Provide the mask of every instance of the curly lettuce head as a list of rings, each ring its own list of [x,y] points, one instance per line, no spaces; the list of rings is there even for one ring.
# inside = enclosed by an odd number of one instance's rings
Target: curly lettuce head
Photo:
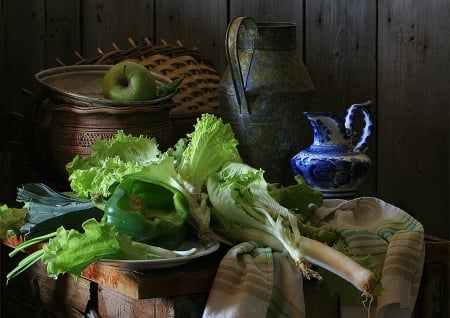
[[[160,159],[161,153],[155,139],[142,136],[138,137],[127,135],[122,131],[118,131],[111,139],[97,139],[91,146],[91,152],[89,156],[83,157],[75,156],[71,162],[66,165],[66,169],[69,174],[69,180],[71,188],[78,197],[88,198],[98,194],[104,197],[109,197],[118,183],[128,174],[139,172],[145,166]]]

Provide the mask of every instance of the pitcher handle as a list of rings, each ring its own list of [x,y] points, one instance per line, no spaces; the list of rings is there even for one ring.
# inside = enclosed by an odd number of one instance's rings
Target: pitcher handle
[[[226,50],[226,56],[231,74],[233,85],[236,95],[237,101],[240,107],[240,111],[244,110],[245,112],[249,112],[245,95],[244,83],[237,48],[237,41],[240,27],[243,25],[249,37],[255,37],[257,34],[257,29],[256,22],[251,17],[247,17],[234,17],[227,27],[225,44]]]
[[[364,152],[367,147],[367,145],[373,130],[373,118],[371,113],[367,107],[371,105],[372,101],[369,100],[363,103],[351,105],[347,110],[345,116],[345,128],[351,133],[353,133],[353,122],[354,116],[356,111],[361,111],[363,116],[364,126],[358,141],[354,147],[354,150],[357,151]]]

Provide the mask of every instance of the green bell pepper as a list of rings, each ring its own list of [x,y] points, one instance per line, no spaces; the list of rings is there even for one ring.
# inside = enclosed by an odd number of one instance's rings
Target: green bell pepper
[[[189,213],[189,207],[184,197],[179,191],[168,186],[166,187],[143,180],[138,177],[129,176],[122,181],[116,188],[111,196],[105,204],[104,212],[108,223],[115,226],[119,234],[129,235],[132,240],[169,249],[175,249],[182,243],[185,238],[187,230],[185,223]]]

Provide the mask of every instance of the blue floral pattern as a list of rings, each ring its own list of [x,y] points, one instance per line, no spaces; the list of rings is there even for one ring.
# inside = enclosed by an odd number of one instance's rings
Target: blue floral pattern
[[[346,111],[344,123],[336,115],[324,112],[306,112],[305,115],[309,120],[313,128],[314,136],[314,141],[312,145],[291,158],[291,166],[295,175],[301,175],[309,185],[323,192],[325,197],[348,197],[354,195],[358,187],[364,180],[369,170],[371,163],[370,158],[363,153],[372,132],[373,126],[372,118],[370,113],[366,107],[369,102],[361,104],[354,104]],[[358,110],[363,113],[364,126],[356,146],[352,144],[353,133],[353,125],[354,113]]]

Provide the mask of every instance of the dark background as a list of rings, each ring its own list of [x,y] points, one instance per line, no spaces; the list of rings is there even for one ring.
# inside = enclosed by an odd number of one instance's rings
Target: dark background
[[[240,0],[102,0],[0,0],[0,72],[1,76],[0,111],[1,116],[0,171],[0,202],[14,204],[16,186],[29,181],[40,181],[40,176],[29,167],[33,157],[24,148],[20,116],[30,107],[31,99],[23,90],[35,90],[34,74],[42,69],[58,65],[56,58],[67,64],[77,62],[76,51],[86,58],[111,50],[113,42],[122,48],[130,47],[127,39],[131,37],[140,45],[146,36],[156,45],[163,39],[172,44],[179,39],[187,48],[195,47],[213,60],[220,73],[226,68],[224,37],[229,18],[238,15],[248,15],[260,21],[291,21],[297,23],[297,46],[316,87],[311,103],[311,110],[329,111],[342,115],[350,104],[370,99],[375,102],[371,109],[376,121],[375,136],[371,139],[368,152],[373,164],[368,178],[360,190],[360,195],[377,196],[407,211],[422,222],[428,234],[448,238],[449,232],[449,0],[422,1],[354,0],[288,0],[268,1]]]

